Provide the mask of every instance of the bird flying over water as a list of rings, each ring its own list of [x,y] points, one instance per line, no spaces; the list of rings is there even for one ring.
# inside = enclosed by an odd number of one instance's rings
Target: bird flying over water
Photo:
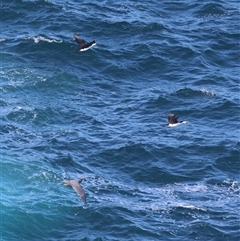
[[[69,185],[73,186],[72,187],[75,191],[80,197],[84,203],[84,204],[88,203],[86,201],[86,196],[84,191],[80,184],[82,181],[86,179],[87,178],[81,178],[77,180],[65,180],[63,181],[63,185],[67,186]]]
[[[87,43],[87,42],[75,34],[74,35],[73,34],[74,38],[78,45],[78,49],[75,51],[85,51],[92,47],[92,46],[96,45],[96,44],[95,40],[92,41]]]
[[[178,121],[179,116],[178,118],[175,114],[169,114],[167,115],[168,119],[168,126],[173,126],[171,127],[176,126],[180,124],[184,124],[188,122],[189,121]]]

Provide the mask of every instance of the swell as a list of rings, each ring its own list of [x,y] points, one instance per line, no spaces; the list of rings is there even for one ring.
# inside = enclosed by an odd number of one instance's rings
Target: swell
[[[177,2],[165,3],[153,1],[134,3],[85,2],[77,5],[72,0],[65,3],[42,1],[18,1],[12,3],[2,2],[3,25],[0,42],[3,52],[2,56],[0,112],[2,205],[3,237],[19,239],[85,239],[114,240],[116,234],[129,240],[148,239],[193,239],[197,236],[202,240],[238,239],[239,217],[236,211],[239,198],[239,181],[238,168],[239,164],[238,109],[238,44],[239,34],[236,27],[239,15],[238,6],[232,2],[227,4],[222,1],[217,3]],[[83,207],[73,189],[62,186],[61,180],[71,178],[78,178],[85,175],[88,179],[82,184],[90,205]],[[73,53],[77,45],[71,35],[75,32],[87,40],[95,39],[98,45],[85,53]],[[176,113],[180,120],[189,120],[188,124],[168,129],[166,115],[171,112]]]
[[[235,211],[235,206],[227,205],[229,203],[234,203],[238,197],[239,191],[239,186],[236,182],[229,180],[223,181],[213,184],[207,184],[203,182],[185,183],[166,183],[154,186],[150,183],[135,183],[109,178],[105,179],[100,177],[89,178],[84,187],[88,195],[89,205],[86,209],[80,208],[78,204],[79,200],[70,189],[60,186],[61,178],[56,170],[51,172],[46,165],[46,169],[38,167],[36,161],[36,166],[32,165],[25,166],[24,171],[16,166],[15,170],[11,170],[8,175],[16,177],[14,182],[10,188],[4,188],[2,192],[7,192],[11,191],[8,202],[8,212],[6,212],[5,202],[3,206],[4,224],[8,224],[13,227],[14,232],[18,232],[18,230],[26,231],[27,227],[22,220],[31,222],[36,231],[30,235],[32,238],[43,237],[54,234],[60,226],[63,233],[58,233],[57,237],[72,237],[81,225],[89,230],[97,230],[97,235],[103,236],[108,234],[98,228],[103,226],[103,220],[107,212],[109,230],[108,235],[109,239],[115,233],[123,234],[125,238],[134,239],[132,235],[136,235],[140,232],[142,236],[157,238],[163,234],[157,234],[154,225],[162,224],[165,230],[171,227],[173,223],[177,221],[180,227],[174,229],[178,236],[187,236],[199,231],[202,237],[210,237],[213,233],[218,237],[224,234],[237,236],[237,232],[238,227],[237,223],[238,217]],[[10,201],[17,191],[19,198],[23,197],[24,202],[15,203],[18,207],[17,213]],[[19,219],[18,225],[13,225],[9,223],[7,214],[13,214]],[[4,159],[3,166],[5,174],[9,169],[8,160]],[[41,197],[44,192],[45,198],[44,203],[39,203],[37,196]],[[207,228],[203,234],[199,229],[199,226],[205,225]],[[115,226],[121,226],[124,222],[127,227],[124,229],[119,229]],[[182,225],[191,229],[191,232],[182,230]],[[225,216],[226,220],[223,227],[221,221],[222,216]],[[140,218],[146,221],[140,225],[138,223]],[[145,223],[150,223],[152,228],[146,228]],[[30,237],[24,231],[21,237]],[[18,191],[24,187],[25,195]],[[3,181],[8,177],[4,174]],[[133,232],[129,232],[128,225]],[[66,159],[66,163],[72,160]],[[128,219],[134,213],[133,218]],[[161,215],[161,219],[159,222],[159,215]],[[52,226],[51,230],[46,228]],[[11,163],[15,163],[12,158]],[[28,168],[32,166],[32,171]],[[71,162],[67,165],[71,166]],[[18,190],[14,188],[18,186]]]

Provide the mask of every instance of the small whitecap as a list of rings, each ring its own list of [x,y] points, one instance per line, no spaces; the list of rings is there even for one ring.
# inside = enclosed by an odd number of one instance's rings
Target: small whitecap
[[[46,172],[43,171],[42,173],[45,178],[47,178]]]
[[[206,209],[200,208],[193,205],[179,205],[180,207],[188,209],[197,210],[206,211]]]
[[[62,43],[62,40],[56,41],[58,40],[50,39],[46,38],[42,36],[36,36],[38,37],[33,37],[33,39],[36,44],[40,42],[38,41],[44,41],[50,43],[54,42],[57,43]]]
[[[206,89],[207,88],[203,88],[199,90],[202,92],[202,93],[212,97],[216,95],[214,91]]]
[[[196,185],[191,185],[193,186],[188,185],[184,187],[185,191],[190,192],[198,192],[203,191],[203,192],[207,191],[207,186],[202,184],[198,184]]]

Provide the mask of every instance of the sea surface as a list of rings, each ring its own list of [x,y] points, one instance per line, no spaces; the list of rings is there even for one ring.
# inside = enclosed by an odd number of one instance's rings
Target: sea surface
[[[47,0],[2,0],[0,14],[1,19],[0,30],[0,194],[0,241],[36,241],[40,240],[67,241],[75,240],[94,241],[156,241],[160,240],[189,241],[240,241],[240,86],[240,4],[238,0],[199,1],[195,0],[162,1],[158,0],[139,1],[135,0],[116,1],[104,0],[69,1]],[[83,177],[87,179],[81,183],[88,201],[86,206],[71,187],[61,185],[64,179],[77,179]],[[75,52],[77,45],[73,39],[74,32],[87,41],[95,40],[97,45],[85,52]],[[167,116],[170,112],[189,122],[172,128],[167,125]]]

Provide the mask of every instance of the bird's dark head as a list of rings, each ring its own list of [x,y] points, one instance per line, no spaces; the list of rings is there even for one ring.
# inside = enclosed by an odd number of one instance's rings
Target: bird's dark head
[[[82,178],[81,178],[78,180],[80,184],[83,180],[86,180],[86,178],[84,177]]]

